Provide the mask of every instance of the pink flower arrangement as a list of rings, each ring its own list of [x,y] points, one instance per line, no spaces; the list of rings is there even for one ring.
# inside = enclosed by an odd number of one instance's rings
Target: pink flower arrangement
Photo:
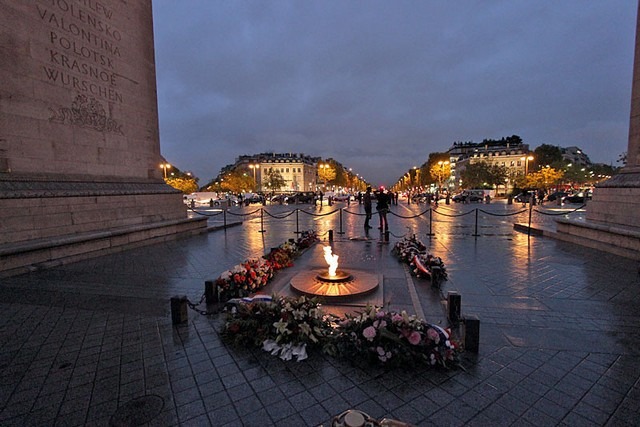
[[[459,344],[450,339],[450,332],[435,325],[431,325],[413,315],[409,315],[403,311],[399,313],[384,310],[379,307],[369,306],[357,315],[347,315],[345,319],[336,323],[335,344],[338,353],[345,354],[348,358],[353,359],[358,357],[367,359],[372,362],[405,366],[410,366],[421,363],[446,365],[457,362]]]
[[[238,305],[229,315],[222,336],[242,346],[254,344],[285,360],[302,360],[307,358],[307,348],[320,348],[326,353],[355,362],[364,361],[391,366],[409,368],[421,364],[449,367],[457,363],[459,346],[450,336],[450,332],[436,325],[429,324],[416,316],[401,312],[385,311],[378,307],[368,306],[358,314],[339,317],[324,314],[318,300],[305,297],[294,298],[273,296],[269,301],[253,301]]]
[[[363,330],[362,335],[369,341],[373,341],[377,333],[375,328],[373,326],[369,326]]]
[[[218,294],[222,300],[238,297],[245,297],[257,292],[264,288],[273,277],[278,270],[289,267],[293,265],[293,260],[299,253],[301,247],[307,247],[317,240],[317,235],[311,231],[304,233],[297,242],[292,239],[273,249],[261,259],[251,259],[237,265],[231,269],[222,273],[215,283]]]

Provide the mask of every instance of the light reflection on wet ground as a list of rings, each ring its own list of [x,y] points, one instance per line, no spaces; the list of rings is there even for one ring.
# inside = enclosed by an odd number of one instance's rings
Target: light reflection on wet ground
[[[25,356],[53,358],[72,354],[85,361],[84,345],[105,329],[110,335],[99,343],[100,360],[117,368],[115,392],[89,389],[85,395],[103,393],[111,413],[130,396],[131,378],[121,372],[134,372],[166,399],[165,426],[183,423],[214,425],[223,418],[227,424],[279,425],[284,410],[295,425],[319,425],[344,408],[359,407],[376,417],[389,416],[422,425],[634,425],[640,417],[640,370],[636,361],[640,352],[640,285],[637,262],[543,237],[535,237],[513,231],[513,223],[529,221],[529,211],[500,201],[491,204],[441,205],[429,216],[424,205],[400,205],[391,207],[389,244],[382,243],[375,214],[368,234],[363,228],[362,206],[356,204],[315,207],[307,205],[264,207],[269,214],[260,215],[260,206],[233,208],[227,214],[227,222],[244,221],[241,225],[203,235],[140,248],[1,281],[0,293],[3,309],[0,360],[0,424],[8,420],[20,424],[29,419],[15,412],[34,380],[27,373],[43,367]],[[393,243],[408,233],[415,233],[434,254],[443,258],[450,278],[438,292],[425,280],[413,278],[418,300],[431,322],[443,318],[438,302],[450,290],[461,294],[463,316],[478,316],[481,322],[481,352],[466,359],[466,371],[403,373],[356,369],[322,356],[306,364],[281,363],[267,355],[233,353],[220,343],[214,331],[215,322],[202,317],[190,318],[189,326],[174,328],[167,321],[170,296],[182,294],[197,302],[203,292],[203,283],[243,260],[258,257],[301,231],[315,229],[325,242],[332,229],[336,248],[349,248],[343,260],[386,274],[385,297],[398,306],[412,306],[406,292],[406,278],[389,252]],[[536,225],[554,228],[554,217],[540,212],[568,214],[573,218],[584,216],[584,211],[567,213],[577,207],[541,206],[531,216]],[[56,371],[45,376],[63,384],[70,397],[78,392],[73,381]],[[79,421],[107,425],[98,408],[85,413]],[[92,370],[78,363],[78,368],[99,379],[101,365]],[[37,406],[38,388],[25,411]],[[223,217],[219,215],[210,218],[210,225],[221,225]],[[65,416],[58,402],[52,417]],[[144,342],[144,352],[133,347]],[[203,215],[215,213],[202,208]]]

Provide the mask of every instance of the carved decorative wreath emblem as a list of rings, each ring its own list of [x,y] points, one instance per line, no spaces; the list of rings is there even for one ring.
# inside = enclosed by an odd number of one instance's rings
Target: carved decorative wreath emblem
[[[107,116],[107,113],[101,103],[94,98],[79,94],[72,103],[71,108],[60,108],[56,110],[49,108],[52,114],[48,121],[56,123],[68,124],[96,130],[102,132],[111,132],[123,135],[122,129],[122,125],[112,118]]]

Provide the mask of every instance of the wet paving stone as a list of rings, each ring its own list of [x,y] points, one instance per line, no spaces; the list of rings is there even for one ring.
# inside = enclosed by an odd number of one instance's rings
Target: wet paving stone
[[[328,242],[328,230],[340,230],[339,215],[313,216],[330,212],[328,208],[301,206],[300,223],[269,218],[262,226],[259,216],[243,218],[243,225],[203,235],[131,250],[0,281],[0,425],[47,424],[132,425],[138,422],[149,425],[316,425],[330,422],[331,417],[350,406],[376,417],[394,417],[421,425],[637,425],[640,405],[640,295],[637,290],[640,283],[635,262],[542,237],[532,237],[513,231],[513,222],[527,220],[528,213],[506,219],[482,213],[476,238],[472,213],[454,220],[442,214],[461,214],[478,206],[441,205],[429,229],[428,217],[403,219],[423,212],[426,206],[392,206],[390,243],[385,243],[376,229],[365,235],[360,217],[344,215],[344,235],[334,233],[334,242]],[[463,371],[365,369],[317,353],[304,362],[284,362],[261,351],[237,351],[224,346],[217,335],[222,319],[189,312],[188,324],[172,327],[168,300],[177,293],[197,302],[204,292],[204,284],[245,259],[260,256],[289,238],[296,238],[295,230],[315,229],[347,263],[383,274],[385,301],[410,310],[418,303],[428,321],[447,325],[442,302],[449,290],[461,294],[463,316],[476,315],[480,321],[480,352],[463,356]],[[432,253],[443,258],[449,274],[441,290],[433,290],[428,281],[411,277],[409,284],[401,265],[389,254],[393,243],[406,233],[416,233]],[[481,208],[498,215],[521,208],[494,202]],[[267,207],[275,214],[286,213],[290,206]],[[409,285],[415,286],[415,297],[408,296]],[[357,213],[362,207],[352,204],[348,209]],[[540,217],[539,221],[552,226],[552,220]]]

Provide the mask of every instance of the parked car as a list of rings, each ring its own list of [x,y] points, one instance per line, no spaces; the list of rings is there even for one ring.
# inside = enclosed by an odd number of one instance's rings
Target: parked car
[[[282,193],[284,194],[278,194],[272,197],[271,198],[270,200],[271,204],[283,204],[287,202],[289,197],[289,195]]]
[[[462,202],[484,202],[484,194],[479,192],[466,190],[461,193],[457,194],[452,197],[452,200],[457,203]]]
[[[205,203],[210,204],[211,200],[213,200],[213,205],[216,206],[228,206],[237,205],[238,203],[238,199],[236,196],[232,195],[226,195],[215,199],[211,199]]]
[[[245,193],[244,196],[244,204],[246,205],[258,203],[258,204],[262,204],[263,200],[263,196],[260,195],[255,193]]]
[[[557,192],[552,193],[547,196],[547,200],[550,201],[554,201],[558,199],[558,198],[562,200],[564,197],[568,195],[568,193],[563,191],[555,191]]]
[[[287,199],[287,203],[291,204],[306,203],[313,203],[315,199],[316,196],[314,192],[298,192],[291,196]]]
[[[336,194],[333,196],[333,200],[336,201],[340,202],[347,201],[351,199],[351,195],[347,194]]]
[[[584,192],[578,192],[564,197],[563,202],[566,203],[581,204],[585,203],[586,198]]]
[[[428,203],[432,200],[432,195],[429,193],[417,193],[412,196],[412,201],[415,203]]]
[[[514,201],[521,203],[526,203],[530,202],[531,198],[535,193],[534,191],[525,191],[514,196]]]

